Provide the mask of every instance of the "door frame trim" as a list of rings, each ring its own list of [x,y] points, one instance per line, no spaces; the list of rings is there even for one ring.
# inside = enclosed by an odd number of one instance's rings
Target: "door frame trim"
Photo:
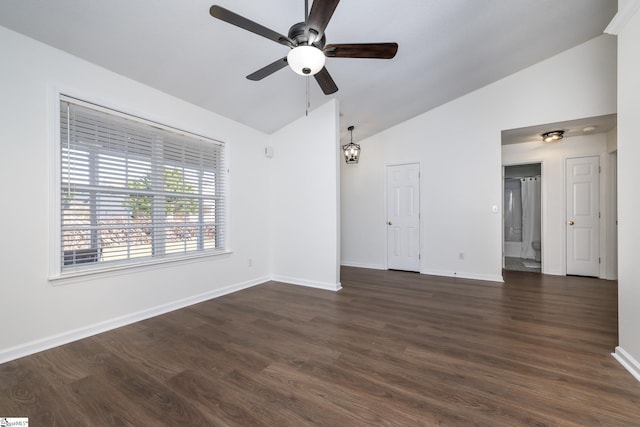
[[[541,274],[546,274],[545,267],[545,251],[547,227],[547,211],[546,207],[547,201],[547,161],[543,159],[529,159],[525,161],[510,163],[502,163],[501,206],[501,244],[502,251],[501,255],[503,269],[505,265],[505,252],[504,229],[504,187],[505,167],[540,163],[541,174],[541,203],[540,207],[541,235]]]

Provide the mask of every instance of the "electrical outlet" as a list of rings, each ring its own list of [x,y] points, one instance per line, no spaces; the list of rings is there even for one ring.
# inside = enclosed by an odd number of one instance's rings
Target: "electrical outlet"
[[[248,261],[248,267],[252,267],[252,258],[249,258]]]
[[[459,260],[464,260],[464,254],[465,253],[461,252],[459,254]]]

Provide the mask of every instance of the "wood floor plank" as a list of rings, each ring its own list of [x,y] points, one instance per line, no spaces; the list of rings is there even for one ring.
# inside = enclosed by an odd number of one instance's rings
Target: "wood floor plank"
[[[617,344],[617,283],[595,279],[505,271],[505,284],[398,272],[342,267],[342,291],[334,292],[270,282],[14,361],[0,365],[0,416],[28,416],[33,425],[58,426],[115,426],[166,425],[207,426],[403,425],[486,426],[640,426],[640,384],[609,355]]]
[[[245,403],[252,397],[233,394],[229,392],[229,388],[220,386],[221,377],[216,374],[211,377],[208,372],[187,370],[168,380],[167,384],[178,393],[190,396],[191,403],[201,412],[210,419],[209,425],[259,425],[262,421],[257,419],[250,406]]]

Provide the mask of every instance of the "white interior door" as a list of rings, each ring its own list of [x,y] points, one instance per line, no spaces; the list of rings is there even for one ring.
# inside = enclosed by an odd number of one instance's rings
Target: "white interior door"
[[[387,265],[389,269],[393,269],[420,272],[420,266],[420,172],[419,163],[388,166],[386,175],[387,205]]]
[[[600,234],[599,225],[600,221],[599,162],[599,156],[572,158],[566,160],[567,210],[566,240],[567,274],[599,277],[600,252]]]

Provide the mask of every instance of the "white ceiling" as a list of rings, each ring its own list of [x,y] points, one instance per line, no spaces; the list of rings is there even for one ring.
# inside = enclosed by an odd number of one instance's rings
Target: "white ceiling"
[[[407,0],[395,1],[343,0],[338,6],[326,30],[327,43],[374,42],[399,42],[398,54],[391,60],[328,58],[326,65],[340,90],[333,96],[340,101],[342,141],[349,141],[347,126],[355,124],[354,138],[356,142],[601,34],[616,12],[618,0]],[[285,68],[259,82],[248,81],[245,76],[287,54],[288,48],[213,18],[209,14],[210,5],[217,4],[285,35],[291,25],[304,19],[304,0],[1,0],[0,5],[0,24],[94,63],[257,129],[270,133],[305,114],[306,79]],[[311,94],[312,110],[328,101],[312,79]]]
[[[530,142],[542,142],[542,133],[559,130],[564,131],[564,138],[599,133],[606,133],[617,126],[617,114],[606,115],[572,120],[561,122],[544,124],[523,128],[503,130],[501,134],[502,138],[502,145]]]

